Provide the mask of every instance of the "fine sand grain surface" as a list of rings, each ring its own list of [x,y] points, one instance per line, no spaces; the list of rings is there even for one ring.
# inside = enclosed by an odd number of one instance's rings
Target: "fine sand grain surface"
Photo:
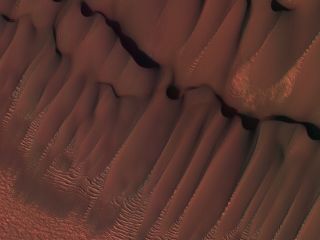
[[[128,240],[320,240],[320,202],[320,107],[318,102],[320,86],[320,1],[316,0],[32,0],[0,0],[0,240],[95,239]]]

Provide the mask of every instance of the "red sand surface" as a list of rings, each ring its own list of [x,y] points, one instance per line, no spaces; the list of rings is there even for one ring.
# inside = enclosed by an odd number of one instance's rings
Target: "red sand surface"
[[[319,143],[320,137],[319,85],[320,27],[319,15],[320,3],[316,0],[297,1],[193,0],[88,0],[84,2],[77,0],[62,1],[40,0],[0,0],[0,167],[0,239],[108,239],[245,240],[253,239],[272,240],[318,240],[320,233],[319,175],[320,171]]]

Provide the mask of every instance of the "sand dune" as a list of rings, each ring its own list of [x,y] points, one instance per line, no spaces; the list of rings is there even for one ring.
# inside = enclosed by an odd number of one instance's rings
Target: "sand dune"
[[[319,27],[318,15],[320,4],[315,0],[298,1],[242,0],[169,1],[153,0],[89,0],[85,1],[73,0],[0,0],[0,155],[0,239],[159,239],[196,240],[200,239],[243,240],[247,239],[280,240],[310,240],[319,238],[319,184],[320,160],[319,156],[320,118],[317,102],[318,93]]]

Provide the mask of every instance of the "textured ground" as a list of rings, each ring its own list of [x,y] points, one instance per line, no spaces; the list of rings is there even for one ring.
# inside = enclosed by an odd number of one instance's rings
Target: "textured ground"
[[[320,2],[316,0],[283,0],[278,2],[267,0],[88,0],[84,2],[77,0],[0,0],[0,157],[0,239],[109,239],[246,240],[253,239],[272,240],[319,240],[320,203],[319,199],[320,147],[320,109],[317,101],[320,85],[318,64],[320,60],[319,16]]]

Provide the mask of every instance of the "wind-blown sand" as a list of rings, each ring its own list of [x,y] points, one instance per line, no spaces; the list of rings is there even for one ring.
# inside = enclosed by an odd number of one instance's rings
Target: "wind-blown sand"
[[[320,164],[319,150],[320,128],[320,115],[318,99],[320,49],[319,36],[320,23],[319,18],[320,3],[315,0],[296,1],[244,0],[169,0],[88,0],[84,2],[77,0],[54,1],[50,0],[0,0],[0,144],[0,239],[171,239],[184,240],[215,239],[219,240],[282,239],[316,240],[320,234],[319,182]]]

